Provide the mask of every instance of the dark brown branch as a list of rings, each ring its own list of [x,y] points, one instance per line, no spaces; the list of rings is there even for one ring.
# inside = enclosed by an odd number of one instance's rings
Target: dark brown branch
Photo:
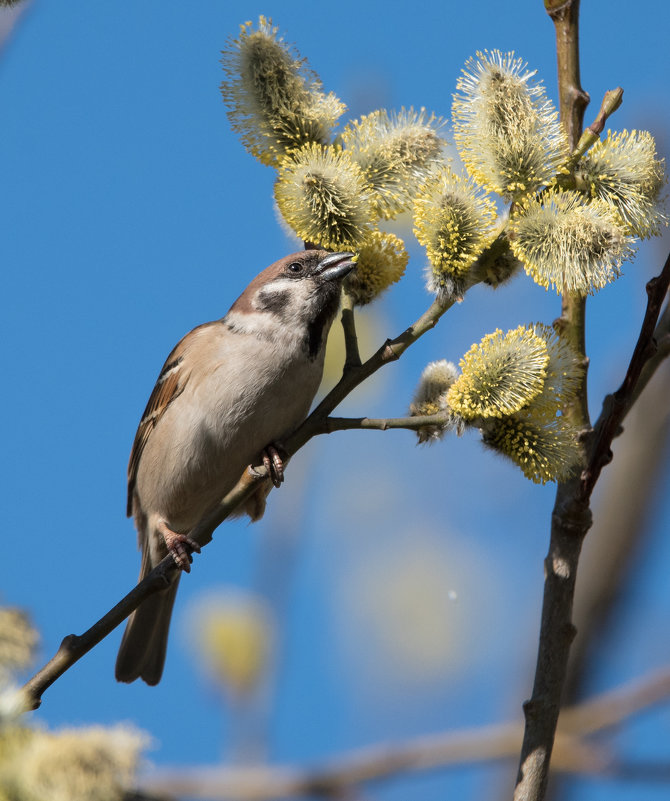
[[[670,451],[670,406],[666,403],[670,393],[670,364],[665,363],[655,379],[641,396],[626,419],[626,433],[616,445],[616,457],[601,478],[597,506],[594,510],[594,524],[588,535],[589,546],[580,558],[579,577],[573,613],[579,636],[572,647],[564,700],[572,704],[579,698],[599,634],[610,626],[616,616],[623,589],[627,584],[638,554],[649,538],[651,519],[656,497],[666,489],[659,481],[659,470]],[[560,792],[554,791],[554,797],[561,798]]]
[[[660,312],[670,284],[670,253],[661,273],[647,283],[646,289],[648,297],[647,307],[637,342],[624,379],[618,390],[605,398],[602,410],[594,429],[590,443],[588,464],[581,477],[580,495],[583,502],[588,502],[603,467],[611,461],[612,456],[611,445],[613,440],[620,432],[622,422],[636,394],[636,389],[644,367],[657,352],[657,344],[654,336]]]

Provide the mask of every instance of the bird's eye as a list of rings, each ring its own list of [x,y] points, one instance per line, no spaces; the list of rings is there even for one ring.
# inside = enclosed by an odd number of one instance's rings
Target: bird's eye
[[[292,273],[297,275],[303,271],[303,265],[298,262],[293,262],[288,265],[288,270]]]

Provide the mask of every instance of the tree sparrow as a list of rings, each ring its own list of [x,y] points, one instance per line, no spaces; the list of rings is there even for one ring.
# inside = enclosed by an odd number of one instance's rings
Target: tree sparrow
[[[327,335],[338,308],[342,280],[353,268],[352,254],[309,249],[278,260],[254,278],[223,319],[197,326],[178,343],[164,364],[134,439],[128,470],[128,515],[134,516],[142,556],[140,581],[170,552],[179,566],[188,572],[191,550],[200,550],[187,534],[235,485],[248,465],[263,459],[273,474],[275,485],[281,480],[283,465],[274,445],[304,421],[321,380]],[[163,671],[170,618],[179,580],[178,572],[165,590],[146,599],[130,616],[116,661],[116,679],[128,683],[140,677],[149,685],[158,684]],[[253,521],[262,517],[269,488],[265,483],[237,513],[247,513]]]

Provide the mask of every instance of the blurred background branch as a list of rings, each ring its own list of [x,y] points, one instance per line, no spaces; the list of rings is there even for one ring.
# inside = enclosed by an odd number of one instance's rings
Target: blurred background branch
[[[141,781],[142,790],[153,796],[172,798],[195,798],[210,801],[269,801],[274,798],[322,796],[333,797],[374,781],[393,778],[403,774],[454,767],[469,763],[511,759],[516,756],[523,734],[523,725],[515,722],[418,738],[409,742],[369,747],[334,759],[324,767],[269,766],[173,768],[163,769]],[[597,743],[586,740],[588,736],[615,728],[654,705],[667,701],[670,696],[670,667],[564,710],[556,740],[553,769],[559,772],[599,775],[613,770],[623,773],[623,768],[616,755],[601,738]]]

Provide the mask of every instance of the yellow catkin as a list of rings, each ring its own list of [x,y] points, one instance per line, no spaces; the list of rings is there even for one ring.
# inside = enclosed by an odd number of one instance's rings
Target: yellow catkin
[[[625,233],[612,209],[602,200],[594,199],[590,201],[578,192],[554,190],[520,204],[510,222],[510,238],[513,252],[536,283],[546,288],[553,287],[559,292],[573,292],[584,295],[593,293],[618,277],[622,262],[632,256],[632,238]]]
[[[580,463],[581,453],[575,432],[561,417],[547,422],[541,422],[521,414],[490,422],[483,431],[485,444],[509,458],[519,466],[527,478],[536,483],[545,483],[549,481],[562,481],[573,475]]]
[[[657,159],[655,140],[648,131],[624,131],[616,133],[608,132],[606,138],[597,143],[584,157],[578,167],[577,176],[586,186],[592,197],[601,199],[614,208],[620,217],[627,233],[642,238],[660,234],[662,228],[669,223],[659,195],[666,181],[663,159]]]
[[[550,182],[568,153],[567,143],[554,106],[546,96],[544,87],[531,81],[535,73],[527,70],[524,61],[510,53],[482,51],[467,61],[458,82],[452,110],[454,137],[461,156],[470,174],[490,190],[498,193],[506,199],[516,199]]]
[[[479,344],[474,344],[460,361],[461,374],[447,393],[448,404],[457,414],[467,420],[478,418],[501,417],[515,413],[532,401],[542,391],[550,358],[545,341],[528,327],[521,326],[505,334],[499,329],[483,338]]]
[[[257,27],[250,22],[243,24],[238,38],[230,40],[222,55],[222,62],[226,78],[221,85],[222,96],[228,108],[228,117],[232,127],[240,136],[246,149],[265,164],[276,165],[279,159],[290,150],[310,142],[325,144],[331,140],[333,128],[346,108],[333,93],[324,94],[319,77],[309,69],[304,59],[282,40],[271,20],[261,15]]]
[[[346,279],[345,287],[357,305],[364,305],[374,300],[389,287],[400,280],[404,274],[409,258],[403,240],[393,234],[374,230],[360,247],[357,255],[356,268]]]
[[[374,214],[370,187],[358,165],[347,152],[338,147],[309,144],[295,151],[280,161],[278,176],[275,186],[275,199],[282,216],[298,237],[326,248],[356,248],[362,244],[371,232]]]
[[[469,179],[460,177],[446,166],[429,176],[419,189],[414,204],[414,232],[419,243],[425,246],[430,265],[428,272],[428,289],[437,292],[452,279],[463,279],[477,257],[492,240],[494,233],[493,227],[496,219],[495,204]]]

